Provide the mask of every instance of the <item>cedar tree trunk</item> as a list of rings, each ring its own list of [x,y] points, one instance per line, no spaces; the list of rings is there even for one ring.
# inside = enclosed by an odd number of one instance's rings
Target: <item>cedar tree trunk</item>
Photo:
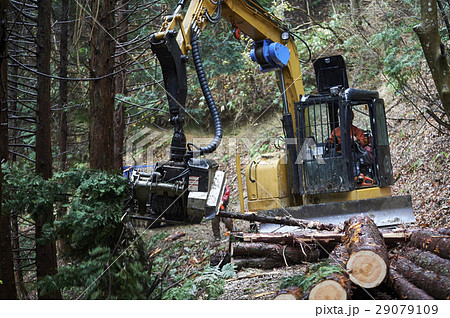
[[[0,282],[0,299],[17,299],[16,286],[15,288],[13,261],[11,243],[10,215],[10,211],[2,211],[1,204],[3,201],[2,191],[3,185],[3,176],[0,164]],[[0,82],[0,160],[2,164],[8,157],[8,115],[7,92],[7,20],[6,15],[7,13],[8,1],[2,0],[0,6],[0,73],[1,77]]]
[[[121,94],[125,96],[127,94],[126,87],[126,83],[127,77],[125,65],[127,59],[126,46],[125,46],[128,39],[127,35],[128,27],[128,0],[121,0],[119,4],[118,23],[118,33],[119,35],[118,40],[119,44],[118,47],[117,68],[122,70],[116,76],[116,85],[117,93]],[[114,168],[118,171],[122,171],[123,167],[124,133],[125,129],[125,103],[119,102],[114,114]]]
[[[36,173],[46,179],[50,179],[52,175],[51,128],[51,110],[50,89],[51,81],[49,76],[37,75],[37,99],[36,134]],[[43,236],[43,228],[45,225],[53,227],[53,208],[52,204],[48,204],[40,209],[35,217],[36,229],[35,233],[36,243],[36,257],[37,277],[38,281],[48,275],[55,275],[57,271],[56,246],[54,238]],[[37,43],[37,72],[44,74],[50,74],[50,60],[51,44],[50,40],[51,30],[51,0],[38,0]],[[58,290],[44,292],[38,288],[38,299],[61,299],[61,295]]]
[[[107,170],[113,170],[114,166],[114,130],[113,126],[114,104],[114,96],[115,92],[114,83],[114,60],[115,40],[112,34],[113,30],[114,16],[113,11],[115,0],[91,0],[92,16],[93,16],[91,36],[90,76],[99,79],[90,81],[90,92],[89,97],[90,101],[89,114],[90,121],[89,126],[89,145],[90,167],[94,169]]]
[[[65,108],[67,106],[68,94],[68,84],[67,80],[63,80],[61,79],[59,83],[59,136],[60,166],[61,171],[67,171],[67,143],[68,133],[67,114]],[[68,59],[68,39],[69,35],[68,31],[69,5],[69,0],[62,0],[61,5],[61,21],[62,21],[60,33],[60,50],[59,54],[60,56],[59,75],[62,79],[67,77]]]

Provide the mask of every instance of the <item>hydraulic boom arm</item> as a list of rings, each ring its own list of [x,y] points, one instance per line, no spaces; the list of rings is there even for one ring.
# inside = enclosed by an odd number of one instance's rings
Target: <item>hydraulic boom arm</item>
[[[264,40],[282,44],[289,50],[290,56],[285,67],[281,68],[279,76],[282,100],[284,104],[285,114],[290,114],[292,119],[294,112],[294,104],[304,92],[297,50],[293,39],[290,35],[288,27],[254,0],[192,0],[184,17],[182,13],[186,0],[180,0],[171,16],[166,17],[159,32],[152,34],[151,39],[153,49],[161,63],[163,71],[166,89],[169,101],[171,121],[174,126],[174,138],[172,142],[171,156],[177,161],[181,161],[186,141],[182,129],[183,116],[186,94],[186,77],[185,64],[188,52],[192,50],[198,76],[207,102],[213,117],[216,132],[215,137],[209,146],[204,149],[200,149],[200,153],[206,153],[214,151],[220,142],[221,134],[221,127],[218,123],[219,119],[215,105],[211,106],[207,100],[212,100],[201,65],[200,58],[196,46],[196,40],[208,23],[216,23],[222,16],[234,26],[257,42]],[[262,46],[255,49],[255,58],[262,66],[265,62]],[[295,132],[295,122],[291,121],[291,130]]]

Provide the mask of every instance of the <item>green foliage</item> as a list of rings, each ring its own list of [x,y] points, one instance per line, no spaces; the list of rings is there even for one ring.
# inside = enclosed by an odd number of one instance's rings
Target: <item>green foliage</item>
[[[119,257],[112,254],[109,248],[103,247],[97,247],[89,251],[89,259],[76,265],[68,265],[60,267],[57,274],[53,277],[49,276],[39,282],[39,287],[43,290],[48,290],[54,288],[62,289],[64,294],[74,296],[80,299],[147,299],[151,280],[149,273],[145,270],[144,265],[141,261],[137,260],[133,253],[126,253]]]
[[[13,210],[17,213],[24,215],[30,215],[34,220],[45,209],[52,205],[56,202],[60,192],[59,184],[55,183],[53,179],[45,180],[40,176],[30,173],[30,167],[25,165],[21,166],[14,165],[10,168],[6,163],[1,166],[4,173],[3,193],[4,199],[1,206],[6,210]],[[46,229],[46,233],[49,234],[49,229]]]
[[[424,60],[423,54],[418,39],[415,37],[411,37],[413,24],[413,22],[410,24],[403,24],[399,26],[389,27],[373,35],[369,44],[375,47],[383,48],[383,56],[382,60],[384,67],[384,73],[393,80],[395,87],[393,88],[401,90],[413,76],[418,76],[421,64]]]
[[[200,299],[216,299],[223,294],[224,290],[225,279],[231,278],[235,276],[235,272],[232,264],[227,264],[220,270],[218,266],[212,267],[208,266],[193,279],[187,279],[182,286],[170,289],[163,295],[163,299],[181,300],[182,299],[189,300]]]
[[[295,286],[299,287],[303,291],[307,291],[311,286],[330,275],[330,274],[342,272],[345,270],[338,266],[329,264],[328,261],[325,261],[320,263],[314,264],[305,275],[296,275],[289,277],[285,278],[281,281],[280,288],[284,289],[291,286]]]
[[[122,230],[121,218],[124,213],[124,205],[125,201],[130,194],[129,186],[126,179],[119,175],[105,172],[91,171],[87,170],[81,171],[70,171],[56,176],[56,180],[60,180],[66,192],[72,193],[71,200],[65,204],[69,211],[61,220],[55,223],[58,233],[61,238],[68,246],[70,253],[75,253],[81,258],[87,257],[86,252],[96,246],[106,246],[113,249]]]
[[[59,289],[70,298],[99,299],[145,299],[149,298],[151,277],[147,271],[149,267],[145,260],[141,242],[128,230],[122,225],[121,218],[124,212],[124,204],[129,195],[129,186],[126,179],[117,174],[88,170],[74,170],[56,174],[50,181],[34,175],[25,167],[21,168],[14,166],[10,168],[4,165],[5,183],[3,208],[12,209],[26,219],[30,215],[35,217],[42,206],[65,206],[68,212],[53,226],[47,222],[43,228],[43,239],[56,239],[56,234],[63,241],[64,251],[69,261],[67,265],[59,267],[57,275],[46,277],[38,282],[38,286],[42,292]]]

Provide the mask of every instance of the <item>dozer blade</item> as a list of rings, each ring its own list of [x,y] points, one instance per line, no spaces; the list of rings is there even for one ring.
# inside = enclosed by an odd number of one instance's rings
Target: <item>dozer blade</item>
[[[294,218],[317,221],[324,223],[338,224],[344,222],[356,214],[364,214],[370,217],[379,227],[392,226],[409,223],[414,223],[416,220],[413,212],[411,198],[410,194],[405,196],[386,197],[352,201],[337,202],[313,205],[302,206],[258,211],[258,214],[272,216],[289,216]],[[273,231],[281,227],[273,224],[269,225],[261,224],[260,230],[263,232]]]

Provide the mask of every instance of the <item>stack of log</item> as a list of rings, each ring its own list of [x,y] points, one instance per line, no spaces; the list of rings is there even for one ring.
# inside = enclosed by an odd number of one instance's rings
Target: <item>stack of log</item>
[[[401,249],[398,253],[391,255],[391,263],[390,274],[388,280],[389,284],[400,298],[405,299],[450,299],[450,258],[449,254],[450,244],[450,236],[439,233],[428,230],[423,230],[412,233],[408,247]]]
[[[331,232],[330,226],[317,223],[302,223],[310,228],[320,229],[320,232],[266,233],[251,233],[235,232],[231,233],[230,250],[231,261],[237,268],[252,267],[270,269],[277,267],[319,261],[328,255],[328,265],[342,269],[336,271],[314,283],[305,290],[291,288],[279,292],[275,299],[350,299],[353,290],[358,286],[365,289],[373,289],[382,284],[402,299],[450,299],[450,262],[449,258],[450,240],[448,229],[426,230],[420,229],[380,230],[368,216],[359,215],[351,218],[345,223],[344,230]],[[290,218],[287,222],[295,222]]]

